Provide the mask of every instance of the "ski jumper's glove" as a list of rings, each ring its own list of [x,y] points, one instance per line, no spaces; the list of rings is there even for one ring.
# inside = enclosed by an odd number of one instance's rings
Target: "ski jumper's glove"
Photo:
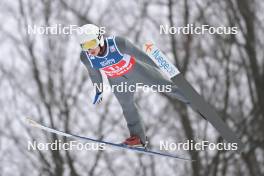
[[[97,92],[94,98],[93,104],[100,104],[102,100],[102,93],[104,92]]]

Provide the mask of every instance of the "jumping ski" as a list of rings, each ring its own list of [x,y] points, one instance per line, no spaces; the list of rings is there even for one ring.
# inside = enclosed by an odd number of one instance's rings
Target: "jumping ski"
[[[161,152],[153,151],[144,148],[136,147],[131,147],[123,144],[119,144],[106,141],[102,140],[95,139],[87,137],[77,135],[63,132],[40,124],[33,120],[27,118],[26,120],[28,124],[32,126],[33,127],[41,129],[48,132],[63,136],[74,139],[79,140],[81,140],[93,142],[100,143],[112,146],[123,149],[134,151],[140,153],[157,156],[161,156],[171,158],[187,161],[196,161],[191,159],[178,156],[171,154]]]
[[[196,91],[191,85],[188,81],[186,81],[184,77],[180,72],[173,64],[169,62],[165,55],[157,48],[153,42],[146,42],[143,46],[143,50],[168,77],[175,83],[189,101],[188,105],[201,116],[210,122],[225,140],[232,143],[237,143],[238,148],[237,152],[241,152],[244,147],[244,145],[241,141],[231,129],[227,126],[214,109],[214,108],[209,105]]]

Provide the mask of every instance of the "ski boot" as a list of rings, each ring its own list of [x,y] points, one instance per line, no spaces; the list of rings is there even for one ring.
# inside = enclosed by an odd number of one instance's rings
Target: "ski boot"
[[[144,144],[139,137],[135,135],[133,135],[131,136],[125,140],[125,141],[121,144],[126,145],[130,147],[133,147],[142,148],[146,150],[147,150],[148,141],[146,136],[146,140]]]

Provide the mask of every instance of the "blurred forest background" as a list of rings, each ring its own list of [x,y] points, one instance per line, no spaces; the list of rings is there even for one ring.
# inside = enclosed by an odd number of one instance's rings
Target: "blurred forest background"
[[[1,52],[0,61],[0,113],[0,176],[46,175],[53,176],[69,175],[74,176],[120,175],[165,176],[259,176],[264,175],[264,75],[264,33],[264,2],[260,0],[135,0],[117,0],[113,1],[101,0],[88,0],[84,1],[60,0],[55,1],[49,0],[0,1],[1,18],[0,37]],[[87,23],[92,23],[106,27],[107,35],[117,35],[126,37],[140,48],[145,41],[153,40],[179,68],[186,78],[207,101],[214,106],[224,119],[227,124],[239,135],[246,144],[244,153],[239,155],[229,151],[177,151],[173,153],[195,158],[197,162],[186,162],[164,158],[142,155],[121,150],[109,151],[31,151],[27,150],[28,141],[51,142],[57,139],[68,140],[59,136],[49,134],[43,131],[30,128],[24,121],[25,117],[30,117],[48,126],[72,133],[118,142],[128,136],[125,122],[122,116],[122,111],[115,97],[109,92],[104,93],[103,105],[97,106],[91,104],[94,92],[88,73],[79,60],[80,48],[75,36],[61,35],[27,35],[27,25],[48,26],[55,24],[62,24],[66,26],[73,24],[80,26]],[[212,126],[178,101],[170,99],[161,94],[137,92],[136,100],[146,125],[148,135],[153,146],[159,147],[159,140],[166,140],[176,142],[183,142],[189,139],[200,140],[205,139],[215,143],[223,140]],[[237,26],[239,30],[238,35],[169,35],[159,35],[159,28],[160,24],[174,26],[184,26],[188,24],[218,26]]]

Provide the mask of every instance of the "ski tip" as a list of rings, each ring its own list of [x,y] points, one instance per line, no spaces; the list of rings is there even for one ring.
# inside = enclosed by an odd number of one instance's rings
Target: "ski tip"
[[[185,161],[192,162],[196,162],[197,160],[190,158],[181,157],[180,155],[180,157],[178,156],[174,157]]]
[[[177,158],[183,160],[187,162],[195,162],[197,161],[189,158]]]
[[[29,118],[26,118],[26,122],[30,125],[34,127],[38,126],[38,123],[33,120]]]

